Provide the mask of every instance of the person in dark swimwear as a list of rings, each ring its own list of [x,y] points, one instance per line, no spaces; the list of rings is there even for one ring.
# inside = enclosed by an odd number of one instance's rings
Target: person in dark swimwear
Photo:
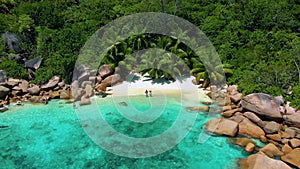
[[[76,104],[74,102],[73,104],[73,109],[77,108],[76,107]]]
[[[149,96],[152,97],[152,92],[153,91],[149,90]]]
[[[148,97],[148,90],[145,91],[146,97]]]

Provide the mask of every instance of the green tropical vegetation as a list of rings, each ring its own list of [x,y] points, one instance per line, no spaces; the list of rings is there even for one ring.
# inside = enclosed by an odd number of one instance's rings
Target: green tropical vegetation
[[[19,45],[21,50],[17,51],[11,49],[4,43],[0,43],[0,54],[1,60],[0,69],[5,70],[10,77],[21,78],[27,78],[27,71],[22,62],[18,63],[11,59],[12,56],[19,56],[27,60],[40,57],[44,58],[41,67],[35,71],[35,77],[30,81],[38,83],[46,81],[56,74],[70,83],[74,66],[81,49],[90,36],[100,28],[113,20],[126,15],[143,12],[162,12],[183,18],[195,25],[206,34],[216,49],[223,64],[218,66],[225,72],[228,84],[238,84],[240,92],[246,94],[254,92],[262,92],[274,95],[283,95],[295,106],[300,107],[300,50],[300,41],[299,37],[300,25],[300,0],[239,0],[191,0],[187,1],[181,0],[128,0],[124,1],[118,0],[34,0],[0,0],[0,34],[8,32],[20,37],[21,41]],[[205,66],[194,52],[178,39],[162,35],[146,34],[132,36],[111,46],[100,64],[107,63],[117,70],[124,72],[136,69],[134,62],[149,64],[145,58],[133,58],[130,54],[144,49],[155,48],[163,49],[176,55],[185,63],[197,79],[220,78],[219,73],[209,72],[216,67]],[[153,78],[165,77],[169,79],[181,73],[169,66],[169,72],[163,71],[158,68],[153,68],[138,70],[143,73],[147,73]],[[157,64],[162,65],[170,64],[168,58],[169,54],[165,52],[164,59],[159,60]],[[286,91],[290,86],[292,90],[292,95],[286,95]]]

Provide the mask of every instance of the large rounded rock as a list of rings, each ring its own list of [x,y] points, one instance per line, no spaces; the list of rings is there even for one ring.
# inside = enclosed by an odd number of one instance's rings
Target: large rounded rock
[[[242,110],[239,108],[235,108],[237,109],[228,110],[221,113],[221,115],[225,117],[229,117],[233,116],[236,112],[240,112]]]
[[[98,74],[103,78],[104,78],[112,74],[113,72],[113,71],[110,67],[109,65],[105,64],[101,66],[100,67],[98,71]]]
[[[228,94],[231,95],[239,94],[238,93],[238,86],[236,85],[230,85],[230,87],[229,85],[227,89],[226,89]]]
[[[275,98],[269,95],[261,93],[255,93],[246,96],[242,99],[241,104],[244,109],[249,110],[266,119],[271,120],[278,121],[282,121],[282,113],[284,113],[285,112],[281,112],[281,102]]]
[[[43,85],[42,86],[41,88],[46,90],[49,89],[54,89],[52,88],[56,87],[60,80],[60,78],[56,76],[55,76],[49,80],[47,84]]]
[[[119,74],[115,74],[110,76],[109,76],[103,80],[102,79],[101,85],[105,86],[103,87],[108,87],[113,85],[120,81],[121,79],[120,75]]]
[[[258,140],[261,136],[265,136],[265,134],[263,130],[259,127],[246,118],[241,122],[239,124],[239,132],[237,132],[241,135],[248,136],[250,136],[254,138],[258,138]]]
[[[17,79],[9,78],[7,82],[5,83],[9,86],[8,87],[12,88],[18,85],[20,81],[21,80]]]
[[[242,169],[293,169],[287,165],[283,162],[279,160],[272,159],[265,155],[257,153],[257,154],[250,155],[247,159],[243,159],[239,161],[240,167]]]
[[[80,100],[80,105],[89,105],[91,103],[89,98],[84,96],[82,96]]]
[[[205,128],[208,132],[221,135],[234,136],[235,136],[238,130],[238,123],[234,121],[226,119],[220,118],[221,119],[216,119],[209,121],[205,124]]]
[[[248,143],[245,148],[245,151],[248,152],[253,152],[255,149],[255,144],[251,143]]]
[[[28,93],[32,95],[38,95],[40,91],[40,87],[36,85],[33,86],[29,88],[28,89]]]
[[[283,117],[285,121],[285,123],[289,125],[290,126],[292,126],[300,128],[300,112],[298,112],[288,115],[284,115]]]
[[[28,89],[29,83],[28,81],[24,80],[22,80],[20,84],[19,85],[19,86],[24,94],[25,93],[26,93]]]
[[[273,121],[269,122],[264,126],[266,127],[263,128],[266,133],[270,134],[278,132],[280,126],[281,125]]]
[[[292,128],[286,128],[284,132],[281,133],[281,137],[284,138],[294,138],[296,135],[296,130],[295,130]]]
[[[275,156],[281,156],[285,154],[279,150],[273,143],[270,143],[268,144],[264,147],[259,150],[261,152],[262,152],[268,156],[272,158]]]
[[[236,93],[238,94],[232,95],[231,94],[230,99],[233,103],[237,103],[241,100],[243,95],[240,93]]]
[[[249,119],[253,122],[261,127],[264,127],[265,125],[264,121],[261,120],[258,116],[251,112],[245,112],[243,115]]]
[[[10,89],[3,86],[0,86],[0,97],[1,99],[6,97],[10,90]]]
[[[59,91],[50,91],[49,93],[49,97],[52,99],[56,99],[60,98],[60,96]]]
[[[299,147],[300,145],[300,140],[295,138],[292,138],[294,139],[289,140],[290,144],[292,147],[293,148]],[[300,157],[299,156],[299,158],[300,158]]]
[[[60,99],[70,99],[70,92],[66,90],[61,90],[59,91],[60,97],[59,95]]]
[[[296,111],[296,109],[290,106],[290,102],[287,102],[286,106],[285,104],[285,108],[286,110],[285,115],[290,115],[295,113]]]
[[[293,150],[288,144],[284,144],[282,147],[281,151],[285,154],[287,154]]]
[[[85,89],[85,96],[87,97],[91,97],[93,94],[93,89],[92,85],[88,84],[86,85],[84,91]]]
[[[283,161],[293,165],[297,167],[298,168],[300,168],[300,148],[297,148],[291,151],[287,154],[283,156],[281,156],[281,158]]]
[[[229,118],[229,119],[234,121],[238,123],[242,122],[246,117],[245,118],[242,114],[236,113],[235,114],[235,115]]]
[[[278,142],[282,141],[281,136],[280,134],[267,134],[266,137],[270,139]]]

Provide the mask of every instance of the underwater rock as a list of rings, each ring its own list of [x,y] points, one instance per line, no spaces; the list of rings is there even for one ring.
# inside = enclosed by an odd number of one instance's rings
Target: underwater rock
[[[193,107],[187,107],[187,110],[192,111],[201,111],[208,112],[209,110],[209,106],[197,106]]]
[[[125,102],[119,102],[119,105],[122,106],[127,106],[129,105]]]
[[[10,127],[5,125],[0,125],[0,129],[6,128]]]

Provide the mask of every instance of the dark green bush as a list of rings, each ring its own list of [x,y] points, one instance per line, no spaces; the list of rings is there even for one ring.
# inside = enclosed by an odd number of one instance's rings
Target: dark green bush
[[[0,70],[4,70],[7,74],[8,77],[10,77],[22,79],[26,79],[28,76],[28,74],[25,68],[22,66],[13,61],[6,59],[1,59],[0,62]]]

